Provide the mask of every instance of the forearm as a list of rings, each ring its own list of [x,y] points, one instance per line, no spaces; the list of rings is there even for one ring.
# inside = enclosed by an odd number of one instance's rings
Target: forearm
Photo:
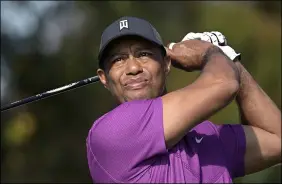
[[[250,74],[243,66],[240,62],[235,62],[236,66],[240,69],[241,73],[240,76],[241,82],[240,89],[236,98],[236,101],[239,107],[242,123],[243,124],[254,126],[274,134],[281,137],[281,112],[275,104],[264,91],[263,91]]]
[[[184,91],[185,93],[196,90],[201,90],[197,93],[193,93],[197,96],[203,97],[205,106],[201,107],[194,115],[199,115],[200,120],[206,119],[211,116],[216,112],[228,105],[235,97],[239,89],[240,79],[240,75],[239,70],[236,66],[226,55],[216,48],[212,48],[205,54],[204,61],[204,65],[200,75],[193,84],[187,86],[187,91]]]
[[[192,118],[189,114],[185,114],[187,121],[186,123],[193,122],[192,127],[206,119],[229,104],[235,97],[239,89],[239,81],[240,77],[238,68],[230,59],[220,52],[217,52],[217,48],[211,48],[205,55],[205,63],[202,69],[200,76],[191,84],[180,90],[181,96],[179,92],[179,103],[183,104],[182,108],[183,112],[189,112],[192,105],[193,105],[194,109],[193,116],[193,120],[189,120]],[[190,104],[193,102],[196,105]],[[189,130],[188,128],[183,130]],[[184,109],[187,107],[187,110]]]
[[[173,146],[191,129],[196,125],[207,119],[215,113],[230,103],[234,98],[239,88],[239,81],[238,83],[239,75],[238,70],[235,65],[223,54],[215,52],[207,55],[206,56],[207,61],[199,77],[191,84],[179,90],[169,93],[162,97],[163,103],[163,109],[164,131],[166,142],[166,146],[169,148]]]

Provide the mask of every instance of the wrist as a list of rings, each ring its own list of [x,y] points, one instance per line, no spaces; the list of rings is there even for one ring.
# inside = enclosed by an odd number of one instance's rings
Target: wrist
[[[230,60],[220,48],[216,46],[211,46],[211,48],[210,46],[204,54],[202,58],[202,68],[210,61],[212,57],[217,56],[225,57],[226,60]]]
[[[240,85],[241,78],[240,77],[240,72],[239,68],[236,65],[220,48],[216,47],[212,47],[208,49],[203,58],[203,64],[202,69],[203,71],[211,66],[217,66],[218,73],[223,73],[227,74],[228,78],[232,78],[231,77],[238,82],[238,85]]]
[[[235,63],[235,65],[237,68],[239,72],[240,76],[241,79],[242,77],[242,73],[244,69],[244,67],[240,61],[238,60],[237,60],[233,63]]]

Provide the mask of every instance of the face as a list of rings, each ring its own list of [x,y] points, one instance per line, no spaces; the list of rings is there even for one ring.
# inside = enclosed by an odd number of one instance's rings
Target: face
[[[123,37],[112,42],[105,53],[103,62],[104,64],[104,69],[98,69],[97,73],[102,83],[111,93],[115,97],[119,103],[121,103],[133,100],[154,98],[162,95],[165,91],[165,84],[166,78],[170,70],[170,57],[164,56],[160,48],[152,43],[138,37]]]

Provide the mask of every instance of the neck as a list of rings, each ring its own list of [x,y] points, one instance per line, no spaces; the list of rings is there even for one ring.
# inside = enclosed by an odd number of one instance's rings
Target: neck
[[[165,86],[164,89],[161,95],[162,96],[166,94],[167,94],[167,88]]]

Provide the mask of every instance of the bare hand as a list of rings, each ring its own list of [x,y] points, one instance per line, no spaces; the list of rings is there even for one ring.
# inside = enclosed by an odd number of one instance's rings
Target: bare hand
[[[187,40],[180,42],[173,45],[172,49],[166,48],[167,55],[171,58],[172,65],[177,68],[187,71],[201,70],[203,68],[204,64],[204,58],[207,52],[208,51],[212,50],[216,52],[220,52],[220,49],[208,42],[199,40]]]

